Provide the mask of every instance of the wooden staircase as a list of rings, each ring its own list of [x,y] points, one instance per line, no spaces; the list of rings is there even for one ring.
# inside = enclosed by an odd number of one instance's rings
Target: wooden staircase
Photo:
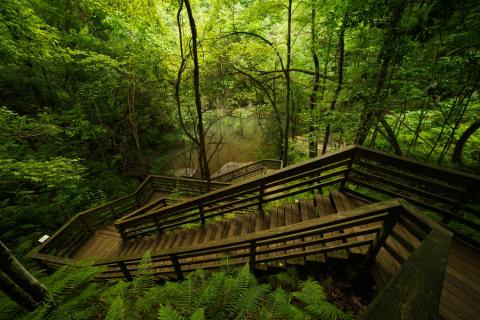
[[[89,257],[109,258],[120,256],[142,256],[146,251],[157,252],[167,249],[171,249],[192,247],[234,237],[242,237],[259,231],[272,230],[279,227],[286,226],[349,210],[367,204],[359,200],[348,196],[334,189],[328,197],[315,192],[309,200],[299,200],[295,203],[288,203],[280,207],[274,207],[263,213],[238,215],[232,218],[214,219],[201,226],[193,226],[189,228],[182,227],[169,230],[163,233],[146,236],[124,242],[116,228],[110,225],[98,230],[70,256],[77,260]],[[327,257],[334,258],[347,259],[350,253],[365,254],[368,248],[366,247],[349,250],[341,250],[337,252],[330,252],[323,256],[307,257],[307,261],[320,261],[324,262]],[[347,229],[343,232],[349,232],[353,230]],[[331,236],[336,234],[331,232]]]
[[[283,268],[288,265],[323,264],[335,261],[370,271],[381,294],[392,294],[392,282],[408,279],[408,272],[418,275],[427,270],[441,287],[430,288],[428,283],[417,283],[427,295],[434,291],[439,294],[438,317],[442,319],[480,319],[480,310],[477,303],[480,292],[480,252],[464,229],[480,231],[480,177],[429,165],[358,146],[354,146],[265,175],[235,184],[216,182],[215,190],[205,193],[205,182],[194,179],[177,180],[165,177],[151,178],[132,194],[100,207],[78,214],[51,237],[51,239],[31,252],[30,256],[49,265],[66,265],[83,258],[97,257],[95,264],[107,268],[98,278],[106,280],[131,279],[137,275],[142,255],[147,251],[151,253],[155,277],[166,279],[182,279],[187,273],[199,268],[215,269],[249,263],[252,269]],[[418,253],[439,253],[437,264],[443,267],[428,269],[416,267],[412,261],[422,261]],[[185,196],[174,201],[166,202],[161,192],[173,186],[185,189]],[[419,213],[420,208],[438,219],[439,223],[434,223]],[[439,239],[445,246],[442,251],[434,247]]]

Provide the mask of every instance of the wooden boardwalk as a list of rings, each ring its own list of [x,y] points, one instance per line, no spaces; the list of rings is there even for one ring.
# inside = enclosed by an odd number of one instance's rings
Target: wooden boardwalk
[[[156,176],[150,177],[133,193],[110,203],[78,214],[53,235],[49,241],[32,252],[30,256],[53,266],[71,263],[69,259],[78,260],[95,257],[98,265],[107,266],[98,279],[130,279],[137,275],[141,257],[147,251],[151,251],[154,275],[169,279],[181,279],[189,272],[199,268],[212,269],[249,262],[252,268],[284,267],[290,265],[337,262],[352,263],[351,256],[364,256],[362,264],[369,267],[380,296],[393,286],[415,289],[418,282],[420,290],[417,294],[430,294],[429,290],[437,291],[440,302],[431,301],[440,319],[480,319],[480,251],[463,242],[466,236],[450,228],[451,221],[480,232],[480,225],[469,216],[480,216],[479,177],[437,167],[357,146],[353,146],[261,177],[234,184],[215,182],[214,191],[207,193],[207,182],[194,179],[178,179]],[[439,242],[444,244],[438,252],[436,267],[446,264],[446,268],[422,269],[419,257],[432,257],[425,252],[436,252],[435,247]],[[243,177],[264,169],[264,161],[224,178],[230,182],[238,174]],[[418,208],[425,209],[439,216],[441,221],[437,224],[423,217]],[[405,270],[418,276],[406,286],[400,284],[409,281],[409,277],[396,277],[405,274]],[[436,286],[421,280],[434,273]],[[170,198],[169,189],[178,195],[176,199]],[[400,296],[400,303],[413,304]]]
[[[200,246],[211,242],[234,237],[241,237],[259,231],[274,229],[279,227],[313,219],[343,211],[362,205],[359,200],[349,197],[339,192],[333,192],[330,197],[315,193],[310,200],[300,200],[296,203],[268,209],[265,213],[238,215],[234,217],[221,219],[209,222],[203,226],[173,229],[166,232],[124,242],[115,228],[111,225],[98,230],[74,252],[71,258],[77,260],[89,257],[108,258],[122,256],[142,256],[148,249],[152,252],[157,252],[167,249]],[[346,252],[335,252],[331,256],[345,259],[349,257]],[[355,250],[355,253],[366,253],[366,249]],[[318,257],[314,260],[323,260]],[[156,199],[155,195],[152,199]]]

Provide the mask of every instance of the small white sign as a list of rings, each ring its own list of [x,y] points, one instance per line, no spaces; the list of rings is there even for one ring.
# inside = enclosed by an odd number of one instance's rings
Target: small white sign
[[[38,242],[43,243],[48,239],[49,239],[50,236],[48,235],[43,235],[39,240],[38,238]]]

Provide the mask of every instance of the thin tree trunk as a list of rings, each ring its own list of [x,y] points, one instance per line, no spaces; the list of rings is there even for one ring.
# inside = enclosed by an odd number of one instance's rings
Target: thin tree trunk
[[[194,76],[193,83],[194,81],[195,102],[198,122],[197,127],[199,147],[199,158],[201,173],[202,178],[210,182],[210,172],[208,162],[205,139],[205,131],[203,123],[203,113],[201,101],[200,85],[199,81],[199,67],[197,45],[197,33],[196,26],[189,0],[184,0],[184,2],[188,15],[192,38],[192,51],[194,66]]]
[[[338,50],[338,81],[330,107],[330,112],[335,110],[336,103],[342,89],[343,79],[344,52],[344,37],[346,29],[348,15],[345,12],[342,24],[339,35]],[[323,144],[322,151],[322,155],[326,153],[327,148],[330,135],[330,123],[327,123]]]
[[[313,0],[312,4],[311,19],[311,48],[312,58],[314,66],[314,79],[312,88],[311,93],[309,98],[310,102],[310,110],[309,133],[309,157],[312,158],[318,156],[318,144],[316,135],[316,131],[314,126],[315,120],[315,112],[317,101],[317,93],[319,88],[320,72],[320,66],[318,57],[315,50],[316,42],[316,4]]]
[[[385,118],[382,118],[379,120],[382,125],[384,128],[387,135],[387,138],[391,145],[394,149],[394,152],[398,155],[403,155],[403,151],[402,153],[401,147],[397,139],[394,131],[388,123]]]
[[[0,272],[0,290],[4,292],[11,300],[17,303],[17,304],[30,311],[34,310],[36,306],[36,302],[32,299],[30,295],[29,295],[17,285],[8,277],[4,273]]]
[[[288,0],[288,12],[287,35],[287,58],[285,70],[286,94],[285,100],[286,116],[285,120],[284,143],[283,159],[284,166],[288,166],[288,152],[289,148],[288,143],[289,136],[290,116],[290,111],[291,89],[290,69],[291,63],[291,35],[292,13],[292,0]]]
[[[458,163],[462,163],[462,159],[463,149],[466,143],[470,136],[474,134],[479,128],[480,130],[480,118],[479,118],[469,126],[462,134],[456,143],[455,146],[452,157],[452,161]]]
[[[383,106],[379,106],[385,99],[384,93],[384,88],[387,77],[389,67],[393,56],[391,46],[396,41],[398,33],[398,27],[407,4],[407,0],[402,0],[396,7],[390,16],[388,30],[379,53],[378,60],[381,65],[377,78],[376,87],[372,99],[366,101],[366,106],[364,109],[364,114],[357,131],[355,142],[357,144],[363,145],[372,126],[382,119],[384,115]]]
[[[128,110],[129,121],[132,129],[132,133],[140,160],[142,176],[147,176],[147,171],[146,162],[141,145],[138,130],[138,126],[135,117],[135,94],[136,88],[135,83],[135,79],[134,77],[132,83],[128,86],[127,90]]]
[[[48,294],[47,288],[28,272],[7,247],[0,240],[0,269],[15,283],[32,297],[34,301],[41,302]]]

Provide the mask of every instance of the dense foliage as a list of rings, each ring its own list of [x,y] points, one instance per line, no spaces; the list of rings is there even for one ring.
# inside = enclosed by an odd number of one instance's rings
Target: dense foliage
[[[470,0],[306,0],[271,1],[251,0],[68,0],[2,0],[0,5],[0,236],[21,258],[42,234],[51,234],[76,212],[128,193],[149,173],[163,174],[169,169],[188,166],[199,168],[205,178],[205,161],[210,162],[211,173],[225,162],[236,160],[249,161],[264,158],[277,158],[291,163],[349,144],[355,143],[477,173],[480,166],[480,102],[478,93],[480,76],[480,3]],[[255,290],[269,291],[269,298],[293,299],[289,295],[254,285]],[[194,315],[192,311],[175,310],[184,316]]]
[[[250,273],[248,264],[237,270],[227,269],[221,272],[209,273],[200,269],[189,274],[185,280],[178,282],[166,282],[162,285],[156,284],[152,272],[150,255],[146,253],[141,262],[139,275],[131,282],[119,282],[113,285],[93,283],[89,281],[101,270],[86,263],[76,266],[64,267],[42,281],[48,286],[51,296],[32,313],[27,313],[5,297],[0,295],[1,308],[0,319],[34,319],[38,320],[59,319],[85,319],[100,318],[110,320],[141,319],[157,319],[161,320],[182,319],[304,319],[347,320],[353,318],[337,308],[326,300],[325,290],[318,282],[311,279],[300,281],[297,274],[291,271],[274,275],[265,283],[261,283]]]

